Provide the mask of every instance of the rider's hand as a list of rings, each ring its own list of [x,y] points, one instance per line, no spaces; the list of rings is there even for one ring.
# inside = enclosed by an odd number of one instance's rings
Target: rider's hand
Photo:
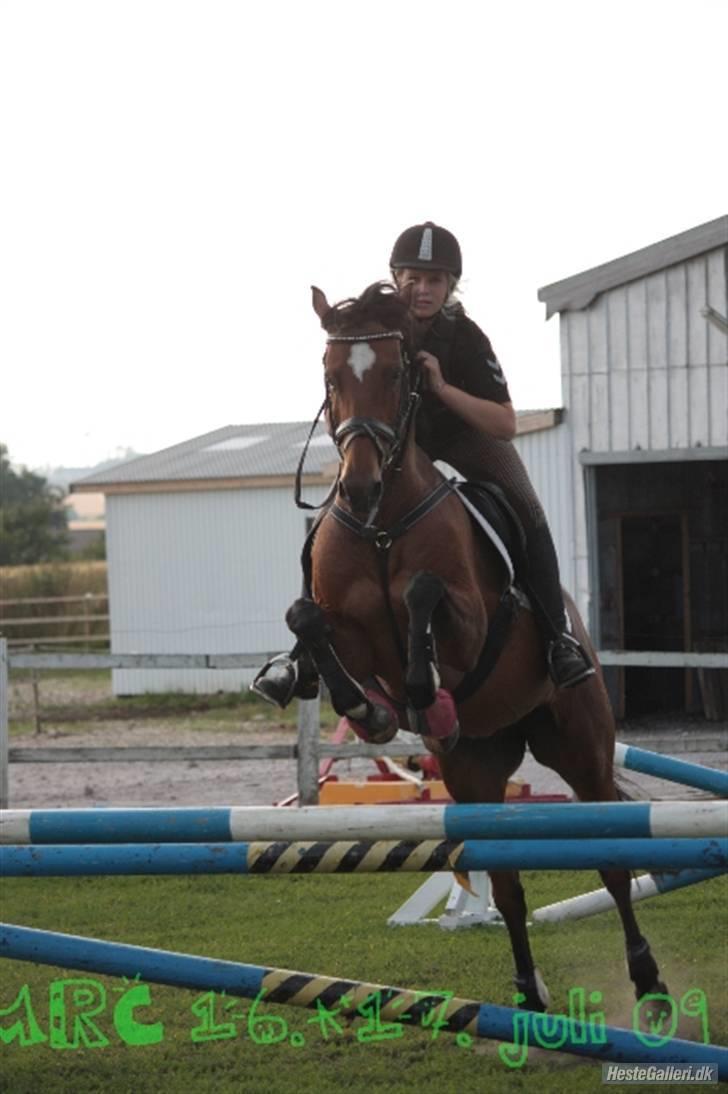
[[[426,384],[427,390],[435,393],[439,393],[445,385],[446,381],[443,378],[439,361],[437,357],[430,353],[424,350],[417,353],[417,359],[423,372]]]

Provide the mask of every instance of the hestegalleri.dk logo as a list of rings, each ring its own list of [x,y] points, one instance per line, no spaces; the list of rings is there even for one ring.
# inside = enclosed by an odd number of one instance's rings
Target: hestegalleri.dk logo
[[[602,1065],[602,1084],[655,1083],[675,1083],[693,1084],[718,1083],[718,1064],[673,1063],[657,1064],[617,1064],[610,1063]]]

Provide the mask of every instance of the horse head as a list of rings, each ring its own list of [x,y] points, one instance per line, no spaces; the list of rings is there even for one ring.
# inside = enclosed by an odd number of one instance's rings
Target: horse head
[[[411,323],[407,298],[386,282],[378,282],[368,287],[361,295],[330,306],[321,290],[313,287],[313,306],[328,336],[324,360],[327,422],[340,456],[339,496],[357,514],[372,522],[380,503],[388,470],[398,465],[407,443],[415,404],[417,381],[410,359]]]

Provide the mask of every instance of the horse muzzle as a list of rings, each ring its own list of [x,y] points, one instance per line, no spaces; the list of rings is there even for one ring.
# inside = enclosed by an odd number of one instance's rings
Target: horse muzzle
[[[339,482],[338,491],[340,498],[347,503],[353,514],[361,518],[366,518],[365,523],[373,521],[381,501],[383,489],[383,484],[380,477],[372,478],[369,474],[365,476],[352,472],[343,474]]]
[[[366,518],[367,523],[373,520],[380,505],[383,489],[383,472],[391,458],[397,439],[395,431],[383,422],[372,418],[354,417],[346,420],[335,430],[334,439],[342,459],[342,470],[338,489],[339,495],[349,506],[355,515]],[[353,448],[353,441],[365,438],[370,444]]]

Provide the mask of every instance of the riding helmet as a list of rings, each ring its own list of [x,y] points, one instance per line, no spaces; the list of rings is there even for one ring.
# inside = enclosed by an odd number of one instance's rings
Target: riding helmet
[[[416,269],[439,269],[451,273],[456,279],[460,278],[462,271],[462,258],[459,244],[455,236],[444,228],[429,221],[422,224],[413,226],[405,230],[396,240],[390,259],[390,268],[394,270],[405,268]]]

